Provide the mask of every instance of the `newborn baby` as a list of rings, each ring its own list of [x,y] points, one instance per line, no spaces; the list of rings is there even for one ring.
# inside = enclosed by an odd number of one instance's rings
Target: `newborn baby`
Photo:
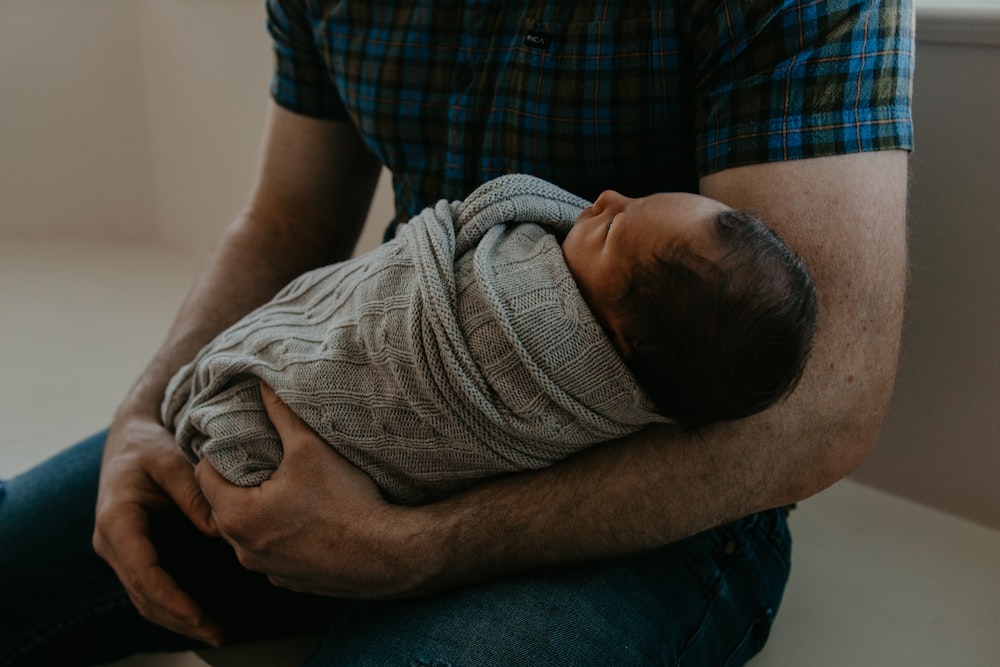
[[[368,254],[300,276],[269,302],[215,338],[169,385],[163,408],[164,423],[174,427],[181,447],[193,462],[204,456],[233,484],[261,484],[281,462],[281,443],[268,420],[258,392],[262,380],[338,452],[367,472],[392,502],[425,503],[492,475],[542,467],[591,445],[625,436],[651,423],[672,421],[693,427],[762,410],[794,387],[808,355],[816,314],[815,294],[804,266],[766,226],[754,218],[697,195],[671,192],[633,200],[606,191],[593,205],[541,179],[511,174],[483,184],[462,202],[440,202],[400,228],[396,238]]]

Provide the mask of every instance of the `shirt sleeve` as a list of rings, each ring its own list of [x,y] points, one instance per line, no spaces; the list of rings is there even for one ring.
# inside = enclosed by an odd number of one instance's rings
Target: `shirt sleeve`
[[[271,96],[277,104],[293,112],[317,118],[332,119],[347,119],[347,113],[341,98],[331,78],[313,27],[318,11],[309,0],[267,0],[267,27],[272,39],[274,51],[274,67],[270,87]]]
[[[686,20],[695,60],[695,143],[700,176],[741,165],[868,151],[912,148],[911,104],[913,57],[913,12],[911,0],[722,0],[694,0]]]

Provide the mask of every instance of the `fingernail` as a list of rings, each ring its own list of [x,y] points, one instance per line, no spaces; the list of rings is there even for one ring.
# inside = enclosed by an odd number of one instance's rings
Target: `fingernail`
[[[199,640],[205,643],[214,647],[219,647],[222,643],[220,638],[216,634],[210,633],[197,633],[196,636]]]

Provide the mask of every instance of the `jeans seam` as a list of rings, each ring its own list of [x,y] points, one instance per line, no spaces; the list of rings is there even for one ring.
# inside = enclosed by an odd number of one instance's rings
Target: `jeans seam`
[[[695,643],[697,639],[703,632],[710,618],[721,591],[723,582],[722,572],[717,569],[712,584],[706,597],[707,601],[701,618],[697,626],[690,635],[678,653],[675,665],[679,666],[683,664],[687,656],[688,651]]]
[[[734,664],[734,660],[743,656],[748,643],[752,640],[762,624],[771,622],[774,615],[773,609],[768,608],[755,619],[748,627],[743,636],[727,657],[722,667],[729,667],[736,664],[744,664],[746,660]]]
[[[791,537],[787,527],[782,528],[781,519],[775,517],[771,525],[759,525],[755,526],[756,530],[761,542],[774,551],[786,566],[790,566],[791,560],[790,546],[791,542]],[[771,510],[777,512],[781,510]]]

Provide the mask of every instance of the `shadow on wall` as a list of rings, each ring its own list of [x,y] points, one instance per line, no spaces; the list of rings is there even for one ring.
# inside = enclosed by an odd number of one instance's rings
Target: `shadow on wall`
[[[966,12],[929,10],[918,13],[918,40],[914,106],[917,145],[913,155],[910,206],[912,272],[902,362],[894,400],[878,448],[854,479],[1000,529],[1000,496],[995,491],[995,475],[1000,466],[1000,357],[995,346],[1000,337],[1000,262],[997,255],[1000,250],[1000,189],[996,184],[996,159],[1000,152],[1000,90],[989,82],[1000,81],[1000,2],[993,9]]]

